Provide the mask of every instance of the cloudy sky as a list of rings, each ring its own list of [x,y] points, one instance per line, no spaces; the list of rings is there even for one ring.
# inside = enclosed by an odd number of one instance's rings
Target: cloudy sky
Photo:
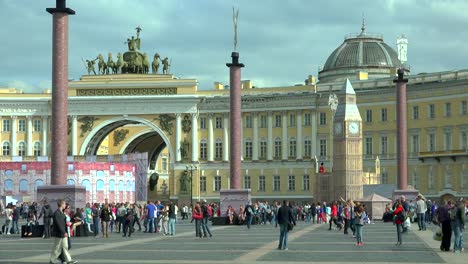
[[[266,87],[300,84],[310,74],[317,75],[318,67],[324,64],[329,54],[343,42],[344,34],[360,32],[362,14],[366,17],[367,32],[383,34],[385,42],[395,48],[396,37],[404,32],[409,38],[408,61],[413,73],[453,70],[468,68],[468,11],[468,1],[442,0],[438,1],[420,0],[337,0],[321,1],[299,0],[126,0],[68,0],[67,5],[76,11],[76,15],[70,17],[69,47],[70,79],[78,79],[87,72],[81,59],[90,59],[102,54],[123,52],[127,50],[124,40],[135,34],[135,27],[141,25],[142,51],[151,55],[157,52],[172,59],[172,73],[181,78],[196,78],[199,82],[199,89],[212,89],[214,81],[228,83],[228,70],[224,63],[229,62],[233,44],[232,5],[240,8],[238,49],[245,66],[242,78],[252,80],[255,86]],[[14,87],[29,92],[38,92],[50,87],[51,73],[52,17],[44,9],[56,5],[54,0],[0,0],[0,36],[0,57],[3,64],[0,68],[0,86]]]

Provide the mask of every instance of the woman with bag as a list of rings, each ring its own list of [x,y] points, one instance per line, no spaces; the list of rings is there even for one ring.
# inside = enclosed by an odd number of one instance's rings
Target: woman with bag
[[[104,237],[108,238],[109,237],[108,233],[109,225],[109,221],[110,223],[112,213],[110,209],[108,204],[104,204],[104,206],[102,210],[100,215],[102,232],[102,237],[106,236]]]
[[[201,229],[203,217],[203,213],[202,211],[200,202],[197,202],[193,209],[192,210],[192,217],[195,221],[195,234],[197,238],[202,238],[202,229]]]
[[[355,223],[356,237],[357,241],[356,246],[363,246],[362,237],[363,237],[362,232],[363,227],[364,223],[365,214],[363,206],[358,202],[356,202],[357,210],[355,210],[354,225]]]
[[[404,213],[404,209],[399,199],[398,201],[397,199],[394,212],[392,213],[393,217],[393,221],[397,228],[397,241],[396,246],[400,246],[402,243],[402,237],[403,225],[406,219],[405,220]]]

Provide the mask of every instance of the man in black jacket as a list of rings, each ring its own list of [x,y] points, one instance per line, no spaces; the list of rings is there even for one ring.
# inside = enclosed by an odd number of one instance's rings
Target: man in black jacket
[[[52,250],[49,263],[56,263],[62,253],[66,263],[77,263],[77,261],[73,261],[68,251],[68,235],[66,223],[66,217],[63,211],[65,207],[65,201],[60,199],[57,202],[58,208],[53,215],[53,236],[55,237],[54,246]]]
[[[279,244],[278,249],[288,250],[288,228],[289,224],[293,224],[296,225],[292,212],[292,208],[290,208],[289,203],[287,200],[283,200],[283,204],[281,206],[278,210],[277,218],[277,222],[280,226],[280,233]]]

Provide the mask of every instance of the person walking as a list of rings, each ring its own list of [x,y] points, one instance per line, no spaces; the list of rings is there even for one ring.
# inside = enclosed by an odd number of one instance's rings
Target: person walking
[[[455,236],[454,243],[454,253],[460,253],[464,251],[463,244],[463,235],[465,219],[465,204],[463,200],[463,198],[462,198],[457,201],[455,207],[451,210],[454,210],[454,220],[452,220],[453,231]]]
[[[96,202],[91,210],[92,219],[93,223],[93,229],[95,237],[96,238],[98,237],[99,233],[99,224],[100,210],[98,202],[97,204]]]
[[[396,246],[400,246],[402,243],[402,238],[403,224],[406,219],[405,218],[405,212],[403,207],[401,204],[400,200],[397,200],[395,207],[396,207],[392,214],[394,219],[393,221],[397,228],[397,241]]]
[[[362,231],[364,223],[365,214],[363,206],[358,202],[356,203],[357,209],[356,211],[355,209],[355,218],[354,216],[356,239],[357,241],[356,246],[363,246],[363,236]]]
[[[100,216],[102,233],[102,237],[106,237],[107,238],[109,237],[108,232],[109,227],[109,223],[111,219],[112,214],[111,209],[110,209],[108,204],[104,204],[104,205],[101,211],[100,212]]]
[[[54,213],[53,218],[53,231],[55,239],[53,248],[50,256],[49,263],[52,264],[57,263],[61,254],[64,258],[65,262],[68,264],[74,264],[79,262],[73,260],[68,251],[68,236],[66,221],[66,217],[63,211],[65,208],[65,201],[60,198],[57,202],[58,208]]]
[[[280,227],[280,234],[279,241],[278,250],[288,250],[288,239],[289,225],[291,224],[296,225],[296,223],[293,216],[292,211],[287,200],[283,200],[283,204],[281,206],[278,210],[277,221]]]
[[[244,211],[245,215],[245,219],[247,226],[247,227],[249,230],[252,223],[253,213],[253,208],[250,201],[249,201],[245,207]]]
[[[51,225],[51,219],[53,215],[53,212],[48,203],[45,203],[41,210],[41,214],[40,214],[39,218],[43,217],[44,228],[43,237],[44,238],[49,238],[51,237],[51,233],[50,229]]]
[[[212,234],[209,228],[208,223],[209,219],[212,215],[212,209],[210,205],[208,204],[206,200],[203,200],[202,206],[203,218],[202,223],[203,237],[206,238],[209,236],[210,237],[212,237]]]
[[[419,230],[420,231],[426,230],[426,223],[425,219],[427,208],[426,202],[422,197],[421,195],[418,195],[416,203],[415,210],[416,211],[418,224]]]
[[[176,228],[175,227],[177,214],[176,209],[176,205],[171,201],[169,202],[168,215],[169,219],[168,228],[168,232],[170,236],[175,236],[176,232]]]
[[[202,227],[201,229],[203,218],[203,214],[200,202],[199,203],[198,201],[192,210],[192,217],[195,221],[195,236],[198,238],[202,238]]]
[[[449,210],[451,210],[453,201],[449,200],[445,206],[441,206],[437,209],[436,213],[438,222],[441,226],[442,230],[442,239],[441,243],[440,248],[443,251],[450,251],[451,239],[452,232],[451,221],[449,214]]]
[[[126,237],[128,233],[128,237],[131,237],[131,235],[134,229],[133,228],[133,223],[135,211],[134,206],[133,204],[130,204],[125,214],[122,218],[121,220],[123,221],[123,237]]]

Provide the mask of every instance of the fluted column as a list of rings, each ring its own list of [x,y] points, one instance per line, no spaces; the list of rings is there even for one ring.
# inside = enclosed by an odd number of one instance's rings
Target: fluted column
[[[214,160],[214,137],[213,118],[213,113],[211,113],[207,116],[209,116],[208,121],[208,160],[209,162],[213,162]]]
[[[43,156],[47,156],[47,142],[48,124],[48,116],[42,116],[42,141],[41,148],[42,146],[41,155]]]
[[[273,147],[274,149],[273,142],[273,121],[272,112],[270,111],[269,110],[267,119],[268,127],[268,132],[267,154],[267,160],[273,160]]]
[[[288,112],[284,111],[282,113],[282,149],[282,160],[288,160],[288,146],[287,127],[287,113]]]
[[[229,125],[229,113],[224,113],[223,118],[223,161],[228,162],[229,160],[229,129],[228,131]]]
[[[33,151],[32,134],[33,130],[32,121],[32,116],[27,116],[27,138],[26,155],[29,156],[33,156]]]
[[[303,158],[303,148],[302,129],[302,112],[303,111],[299,110],[296,115],[296,127],[297,132],[296,147],[296,159],[298,160],[302,160]]]
[[[252,150],[252,159],[253,161],[257,161],[258,159],[258,144],[259,146],[258,139],[258,114],[259,113],[255,112],[253,114],[253,138],[252,145],[253,143]]]
[[[176,146],[176,162],[180,162],[181,160],[181,115],[182,114],[178,113],[176,115],[176,140],[175,144]],[[193,127],[191,128],[196,130],[199,128],[197,127]]]
[[[198,113],[193,113],[192,116],[192,161],[194,162],[198,161]]]
[[[12,123],[11,126],[11,156],[16,156],[18,155],[17,148],[17,116],[11,116]]]
[[[312,130],[311,137],[311,158],[313,158],[317,156],[317,152],[318,148],[317,143],[317,128],[318,124],[316,111],[312,111],[311,119],[312,123],[311,132]]]
[[[72,155],[74,156],[78,155],[77,140],[77,117],[78,116],[75,115],[71,116],[72,124],[72,129],[71,133],[72,135]]]

